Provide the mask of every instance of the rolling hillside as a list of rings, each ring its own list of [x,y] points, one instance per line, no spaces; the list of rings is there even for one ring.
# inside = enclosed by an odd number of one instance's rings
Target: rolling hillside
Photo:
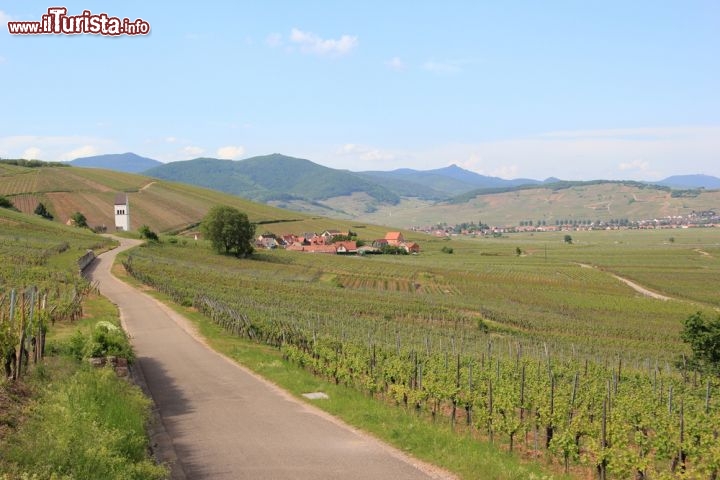
[[[720,211],[720,190],[710,190],[672,191],[668,188],[650,186],[636,182],[565,182],[552,186],[527,187],[482,193],[468,194],[451,202],[436,203],[417,199],[405,199],[397,206],[382,206],[372,213],[360,214],[354,220],[358,221],[406,227],[431,225],[444,222],[450,224],[481,221],[493,225],[516,225],[523,220],[544,220],[550,224],[563,219],[593,220],[628,219],[633,220],[659,218],[668,216],[689,214],[693,211],[710,210]]]
[[[379,202],[395,204],[401,199],[398,195],[385,187],[367,180],[351,172],[332,169],[314,163],[310,161],[277,154],[272,154],[239,161],[233,161],[204,158],[166,164],[147,170],[144,174],[157,178],[183,182],[215,189],[261,202],[294,200],[317,201],[362,191]]]
[[[175,230],[198,222],[213,204],[229,204],[246,211],[253,221],[265,223],[260,229],[280,233],[297,233],[334,228],[349,228],[355,230],[362,224],[375,233],[368,232],[364,237],[382,236],[382,228],[369,225],[405,228],[443,223],[482,222],[494,225],[518,225],[520,221],[545,221],[551,225],[557,220],[576,220],[647,219],[688,214],[695,210],[720,210],[720,190],[691,190],[681,191],[635,182],[558,182],[549,184],[475,191],[444,202],[425,198],[407,197],[394,204],[382,203],[364,191],[317,201],[291,199],[270,201],[271,205],[257,203],[216,191],[133,174],[90,168],[56,167],[29,168],[0,163],[0,195],[8,196],[21,211],[31,213],[39,202],[43,202],[58,221],[66,222],[72,213],[79,210],[86,215],[90,224],[113,226],[112,201],[116,192],[125,191],[130,193],[132,225],[136,228],[145,223],[157,231]],[[265,172],[262,182],[280,188],[288,182],[287,175]],[[210,162],[227,164],[238,163],[218,160]]]
[[[340,221],[318,217],[313,217],[249,201],[239,197],[208,189],[161,180],[156,180],[145,176],[99,169],[66,167],[51,167],[31,168],[0,164],[0,195],[7,196],[23,213],[32,213],[39,202],[43,202],[58,222],[65,223],[75,211],[80,211],[86,216],[91,226],[107,225],[110,232],[114,227],[113,202],[115,194],[120,191],[129,192],[132,229],[145,224],[158,231],[168,231],[180,229],[198,223],[212,206],[219,204],[231,205],[247,213],[251,221],[262,223],[258,227],[259,232],[268,230],[277,233],[300,233],[308,231],[322,231],[329,228],[357,230],[361,228],[369,238],[384,236],[385,228],[359,225],[355,222]]]

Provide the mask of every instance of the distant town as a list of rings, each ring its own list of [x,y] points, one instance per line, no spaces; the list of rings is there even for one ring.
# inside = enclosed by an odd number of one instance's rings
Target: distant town
[[[443,223],[423,227],[414,226],[409,230],[430,234],[437,237],[444,237],[461,235],[466,236],[489,236],[525,232],[560,232],[602,230],[643,229],[709,228],[720,227],[720,216],[715,210],[705,210],[683,215],[641,220],[618,219],[602,220],[576,219],[563,219],[550,222],[543,220],[528,220],[520,221],[518,225],[506,226],[492,226],[482,222],[467,222],[454,225],[450,225]]]

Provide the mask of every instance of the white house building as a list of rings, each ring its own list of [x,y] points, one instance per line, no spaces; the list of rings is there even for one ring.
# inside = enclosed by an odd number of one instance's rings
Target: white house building
[[[129,199],[126,193],[118,193],[115,197],[114,205],[115,221],[115,226],[116,230],[125,231],[130,231]]]

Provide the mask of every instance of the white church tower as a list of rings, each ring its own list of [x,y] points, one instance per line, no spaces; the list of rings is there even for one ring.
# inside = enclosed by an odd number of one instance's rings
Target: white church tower
[[[115,197],[114,205],[115,223],[116,230],[121,231],[130,231],[129,199],[126,193],[118,193]]]

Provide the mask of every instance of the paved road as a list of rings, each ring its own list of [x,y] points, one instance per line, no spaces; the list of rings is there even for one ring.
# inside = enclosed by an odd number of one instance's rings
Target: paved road
[[[170,458],[167,447],[174,447],[177,461],[173,468],[173,478],[206,479],[294,479],[395,479],[453,478],[444,472],[408,459],[401,453],[342,424],[328,415],[291,397],[280,389],[257,377],[204,345],[196,336],[186,319],[138,290],[118,280],[110,274],[110,268],[117,253],[134,245],[138,242],[121,238],[122,247],[103,254],[87,271],[90,278],[99,282],[100,291],[118,306],[136,352],[138,366],[143,373],[169,439],[161,457]]]

